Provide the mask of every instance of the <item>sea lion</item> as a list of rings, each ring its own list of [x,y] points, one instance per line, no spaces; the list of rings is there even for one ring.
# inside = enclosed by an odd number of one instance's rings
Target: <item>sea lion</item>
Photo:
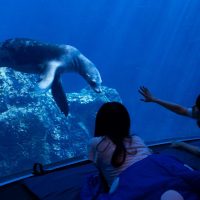
[[[76,48],[72,46],[68,45],[62,45],[45,43],[31,39],[19,38],[4,40],[0,45],[0,67],[9,67],[17,71],[31,73],[40,74],[41,80],[36,87],[36,91],[46,91],[51,88],[52,94],[56,103],[62,112],[67,116],[69,111],[67,99],[63,89],[60,77],[62,73],[70,72],[74,72],[79,74],[85,79],[95,92],[100,93],[101,91],[101,84],[102,82],[100,74],[98,70],[92,62],[86,57]]]

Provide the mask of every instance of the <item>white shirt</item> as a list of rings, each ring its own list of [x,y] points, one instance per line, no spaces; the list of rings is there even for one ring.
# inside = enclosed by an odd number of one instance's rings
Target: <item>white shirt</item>
[[[88,146],[89,154],[89,159],[96,163],[97,165],[101,170],[103,174],[106,179],[109,186],[111,185],[113,181],[120,173],[133,164],[145,158],[149,155],[151,154],[151,150],[146,146],[140,137],[134,135],[129,138],[124,139],[124,144],[127,151],[125,162],[119,167],[113,167],[111,163],[112,156],[116,146],[108,137],[96,137],[92,138]]]

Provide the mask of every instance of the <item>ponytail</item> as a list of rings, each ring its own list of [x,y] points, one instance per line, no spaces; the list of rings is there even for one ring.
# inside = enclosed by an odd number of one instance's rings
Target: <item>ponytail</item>
[[[126,149],[123,142],[123,139],[116,141],[114,141],[112,140],[116,146],[115,150],[112,156],[111,163],[113,167],[119,167],[125,162],[126,156]]]

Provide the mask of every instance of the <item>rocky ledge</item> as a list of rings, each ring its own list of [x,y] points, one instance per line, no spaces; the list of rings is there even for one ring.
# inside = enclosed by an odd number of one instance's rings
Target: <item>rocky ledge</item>
[[[70,93],[66,94],[68,99],[70,112],[67,118],[60,111],[53,99],[50,91],[43,94],[37,94],[32,92],[35,85],[38,80],[38,76],[17,72],[7,68],[1,68],[0,71],[0,177],[27,170],[32,168],[34,162],[39,162],[45,164],[53,163],[68,159],[77,159],[86,157],[86,149],[87,143],[93,132],[94,126],[95,116],[98,109],[105,101],[121,101],[119,95],[115,89],[103,87],[103,94],[98,94],[92,91],[89,87],[83,89],[77,93]]]

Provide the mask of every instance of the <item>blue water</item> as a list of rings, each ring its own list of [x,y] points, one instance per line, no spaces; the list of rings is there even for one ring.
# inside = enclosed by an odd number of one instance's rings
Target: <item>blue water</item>
[[[119,1],[105,0],[98,1],[86,0],[82,1],[78,0],[69,1],[63,0],[58,1],[52,0],[43,0],[29,1],[21,0],[17,1],[11,0],[1,1],[1,16],[0,20],[1,28],[0,40],[12,37],[27,37],[55,43],[65,43],[74,45],[78,48],[94,62],[99,69],[101,73],[104,85],[118,89],[123,101],[128,107],[133,118],[133,129],[149,139],[149,134],[154,131],[155,139],[163,136],[172,135],[180,130],[180,134],[191,134],[198,131],[190,120],[179,117],[169,113],[157,106],[144,104],[139,101],[139,97],[137,90],[140,85],[145,85],[151,88],[154,93],[161,98],[177,102],[186,106],[192,105],[196,96],[199,92],[198,88],[199,82],[198,75],[200,40],[199,34],[200,30],[200,16],[199,12],[200,4],[199,0],[179,0],[175,1],[171,0],[166,1],[162,0],[129,0]],[[67,75],[63,76],[66,92],[74,91],[83,87],[85,83],[82,79],[74,75]]]
[[[85,55],[95,63],[101,74],[103,81],[103,85],[117,89],[124,103],[130,111],[132,122],[132,128],[133,132],[143,137],[145,141],[156,141],[164,139],[184,137],[191,137],[199,134],[199,130],[194,120],[179,116],[164,109],[154,104],[141,102],[138,89],[141,84],[149,87],[155,96],[170,101],[186,106],[192,106],[199,92],[200,78],[199,80],[200,52],[200,0],[194,0],[95,0],[28,0],[0,0],[0,40],[15,37],[26,37],[52,43],[69,44],[75,46]],[[78,91],[87,85],[86,83],[79,75],[67,74],[62,77],[66,92],[71,92]]]

